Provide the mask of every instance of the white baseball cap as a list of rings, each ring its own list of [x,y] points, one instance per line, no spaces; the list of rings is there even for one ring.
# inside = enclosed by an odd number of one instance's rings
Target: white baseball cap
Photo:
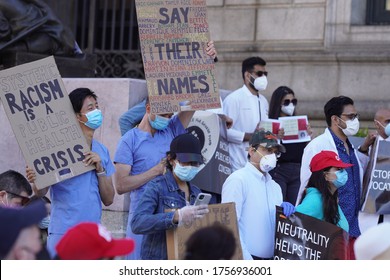
[[[361,234],[356,240],[354,244],[354,248],[355,254],[357,260],[362,260],[385,259],[390,259],[390,223],[382,223],[369,229]],[[384,254],[386,251],[386,256],[382,256],[380,259],[379,256]]]

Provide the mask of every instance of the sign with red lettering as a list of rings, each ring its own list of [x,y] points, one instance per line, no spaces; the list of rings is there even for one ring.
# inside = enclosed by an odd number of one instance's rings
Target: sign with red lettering
[[[53,57],[53,56],[0,71],[0,96],[3,106],[21,150],[28,166],[34,169],[37,175],[36,184],[39,189],[43,188],[93,169],[93,167],[85,167],[82,161],[84,157],[83,153],[89,150],[85,137],[82,132]]]
[[[221,107],[218,86],[216,80],[214,59],[206,54],[207,43],[210,39],[207,13],[206,0],[136,0],[137,17],[145,75],[152,113],[160,114],[190,110],[203,110]]]

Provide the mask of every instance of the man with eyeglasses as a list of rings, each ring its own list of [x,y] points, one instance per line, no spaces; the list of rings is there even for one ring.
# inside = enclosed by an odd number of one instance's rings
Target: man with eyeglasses
[[[19,207],[24,205],[29,202],[29,198],[32,194],[32,189],[30,184],[24,176],[18,172],[13,170],[9,170],[0,174],[0,207]]]
[[[260,92],[265,90],[268,84],[267,77],[268,72],[265,69],[266,61],[259,57],[252,57],[245,59],[242,63],[242,76],[244,83],[242,87],[231,93],[224,99],[223,104],[224,114],[230,117],[233,121],[233,126],[227,130],[227,139],[230,143],[229,147],[230,159],[233,171],[237,170],[245,166],[247,159],[247,154],[246,150],[249,146],[248,142],[260,121],[268,119],[268,111],[269,105],[267,100]]]
[[[303,155],[300,175],[301,179],[301,184],[297,200],[297,202],[301,200],[302,193],[306,186],[311,173],[309,164],[314,155],[324,150],[334,151],[344,163],[354,164],[351,168],[346,169],[348,173],[348,180],[346,184],[339,188],[339,204],[349,223],[350,247],[350,259],[355,259],[353,248],[353,244],[356,238],[361,234],[358,219],[364,170],[366,167],[369,159],[366,154],[368,147],[372,145],[374,138],[370,135],[367,136],[364,142],[359,149],[355,148],[347,138],[356,134],[359,129],[359,116],[357,112],[352,99],[345,96],[338,96],[332,98],[325,104],[324,109],[326,120],[328,126],[325,130],[325,132],[314,139],[306,146]]]
[[[272,178],[268,172],[275,168],[278,156],[281,152],[285,152],[285,147],[278,143],[277,136],[268,131],[258,130],[252,136],[249,142],[248,161],[244,167],[232,173],[226,180],[222,189],[222,203],[235,202],[241,244],[244,259],[249,260],[253,260],[272,259],[274,252],[276,206],[282,206],[284,215],[289,216],[295,212],[295,208],[290,202],[283,202],[283,195],[280,187]]]

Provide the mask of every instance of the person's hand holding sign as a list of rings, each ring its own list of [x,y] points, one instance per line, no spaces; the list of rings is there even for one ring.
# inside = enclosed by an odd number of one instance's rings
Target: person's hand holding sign
[[[217,52],[214,45],[214,41],[209,41],[207,44],[206,53],[214,59],[214,62],[217,62],[218,61],[217,56]]]
[[[105,172],[104,168],[101,163],[101,159],[99,155],[98,154],[91,151],[89,151],[84,153],[85,159],[84,157],[83,163],[87,166],[91,165],[95,165],[96,167],[96,172],[99,173]]]

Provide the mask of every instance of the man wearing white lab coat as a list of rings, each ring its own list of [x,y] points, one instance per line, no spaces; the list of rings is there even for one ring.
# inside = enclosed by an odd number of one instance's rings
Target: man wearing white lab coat
[[[323,150],[328,150],[336,152],[342,161],[354,165],[350,168],[346,169],[348,173],[348,180],[346,185],[339,188],[339,203],[349,223],[349,227],[350,243],[353,243],[356,238],[360,235],[360,231],[358,221],[358,215],[360,207],[360,203],[361,193],[364,171],[367,165],[369,158],[367,155],[355,149],[348,139],[348,137],[356,134],[359,129],[359,124],[358,115],[351,98],[344,96],[338,96],[329,100],[324,107],[324,111],[328,127],[323,134],[312,140],[306,147],[302,158],[301,173],[301,185],[297,200],[298,205],[301,199],[302,193],[306,186],[311,173],[309,164],[313,156]],[[373,142],[376,137],[370,136],[365,141],[359,149],[365,149],[362,151],[367,151],[369,147]],[[350,258],[354,259],[353,249],[350,250]]]

